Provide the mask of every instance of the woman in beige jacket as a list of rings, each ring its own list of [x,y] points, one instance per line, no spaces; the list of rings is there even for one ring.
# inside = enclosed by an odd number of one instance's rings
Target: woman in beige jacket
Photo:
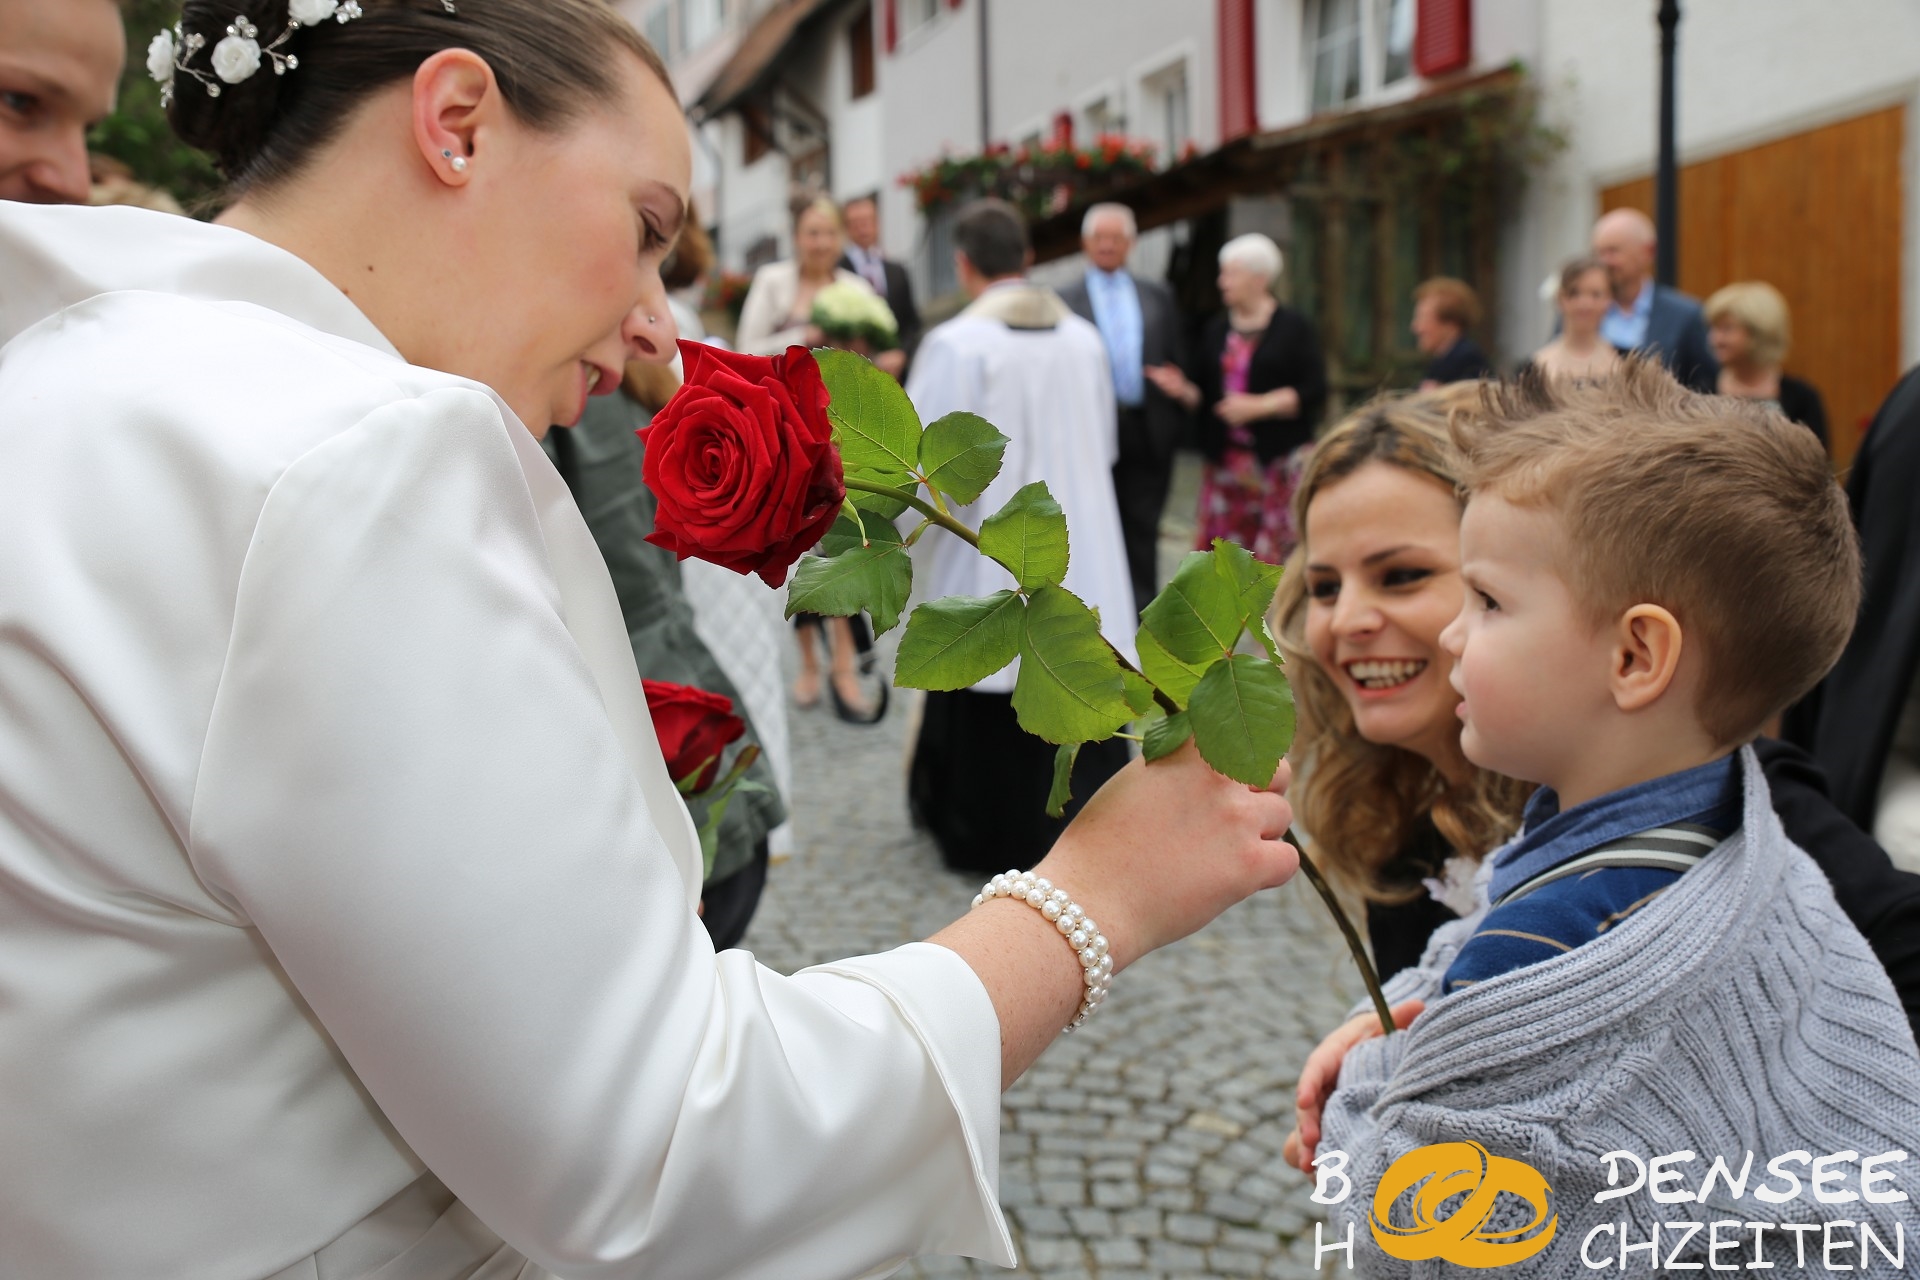
[[[831,199],[821,196],[802,208],[794,220],[795,257],[791,260],[768,264],[758,269],[743,305],[735,343],[737,350],[753,354],[776,355],[792,345],[821,346],[825,340],[811,319],[814,300],[820,290],[838,281],[871,291],[871,286],[856,273],[838,267],[845,246],[840,211]]]

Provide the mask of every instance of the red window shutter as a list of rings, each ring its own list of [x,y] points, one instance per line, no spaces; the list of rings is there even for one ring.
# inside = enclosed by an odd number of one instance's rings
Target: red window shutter
[[[957,9],[961,7],[963,0],[948,0],[948,6],[951,8]]]
[[[1225,142],[1254,132],[1257,128],[1256,87],[1255,0],[1217,0],[1221,141]]]
[[[889,55],[895,52],[898,41],[898,23],[897,0],[878,0],[882,7],[884,49]]]
[[[1418,0],[1415,43],[1413,57],[1414,69],[1419,75],[1430,78],[1463,69],[1470,64],[1472,56],[1471,0]]]
[[[1067,148],[1072,146],[1074,141],[1074,117],[1070,111],[1062,111],[1055,114],[1052,123],[1052,144],[1057,147]]]

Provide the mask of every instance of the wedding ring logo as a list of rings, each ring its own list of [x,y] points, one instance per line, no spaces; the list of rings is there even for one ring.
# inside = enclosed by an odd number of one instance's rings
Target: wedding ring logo
[[[1513,1264],[1535,1256],[1555,1237],[1558,1221],[1549,1204],[1550,1187],[1539,1172],[1522,1161],[1492,1155],[1476,1142],[1451,1142],[1420,1147],[1396,1160],[1382,1177],[1374,1196],[1371,1227],[1376,1243],[1392,1258],[1409,1261],[1438,1259],[1466,1267],[1491,1268]],[[1487,1224],[1503,1191],[1531,1208],[1532,1218],[1522,1227],[1495,1230]],[[1394,1203],[1415,1187],[1410,1204],[1413,1221],[1409,1226],[1396,1225],[1391,1219]],[[1437,1216],[1443,1204],[1465,1193],[1465,1200],[1445,1218]]]

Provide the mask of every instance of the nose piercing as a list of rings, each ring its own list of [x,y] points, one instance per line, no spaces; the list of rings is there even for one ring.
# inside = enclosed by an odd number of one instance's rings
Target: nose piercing
[[[649,324],[658,324],[657,316],[649,315],[647,319]]]

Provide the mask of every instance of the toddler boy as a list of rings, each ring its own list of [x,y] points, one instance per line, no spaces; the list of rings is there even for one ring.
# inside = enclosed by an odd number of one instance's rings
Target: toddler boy
[[[1475,765],[1540,784],[1519,837],[1489,859],[1488,909],[1438,932],[1422,966],[1397,978],[1389,994],[1429,1001],[1410,1031],[1352,1049],[1323,1118],[1320,1151],[1345,1150],[1357,1192],[1339,1213],[1365,1224],[1378,1177],[1398,1157],[1426,1144],[1470,1141],[1533,1166],[1551,1188],[1558,1238],[1529,1255],[1546,1224],[1508,1246],[1516,1275],[1573,1275],[1583,1246],[1607,1258],[1681,1220],[1733,1220],[1747,1258],[1794,1250],[1738,1224],[1846,1221],[1920,1250],[1913,1204],[1857,1196],[1838,1206],[1807,1192],[1775,1205],[1717,1179],[1692,1207],[1639,1192],[1605,1200],[1609,1151],[1646,1159],[1684,1152],[1681,1176],[1696,1189],[1716,1156],[1779,1191],[1766,1166],[1773,1155],[1920,1151],[1920,1058],[1884,970],[1835,903],[1823,874],[1783,835],[1748,743],[1768,719],[1809,690],[1840,655],[1858,605],[1860,563],[1845,502],[1814,436],[1765,407],[1686,392],[1656,365],[1631,362],[1615,382],[1579,390],[1533,381],[1495,393],[1485,422],[1468,428],[1461,566],[1468,603],[1440,641],[1454,657],[1464,753]],[[1403,1262],[1359,1246],[1362,1272],[1405,1274]],[[1530,1215],[1509,1198],[1485,1228],[1524,1229]],[[1706,1228],[1658,1263],[1709,1258]],[[1850,1264],[1870,1273],[1885,1264],[1861,1233]],[[1896,1184],[1920,1194],[1920,1176],[1894,1162]],[[1735,1261],[1723,1243],[1714,1266]]]

